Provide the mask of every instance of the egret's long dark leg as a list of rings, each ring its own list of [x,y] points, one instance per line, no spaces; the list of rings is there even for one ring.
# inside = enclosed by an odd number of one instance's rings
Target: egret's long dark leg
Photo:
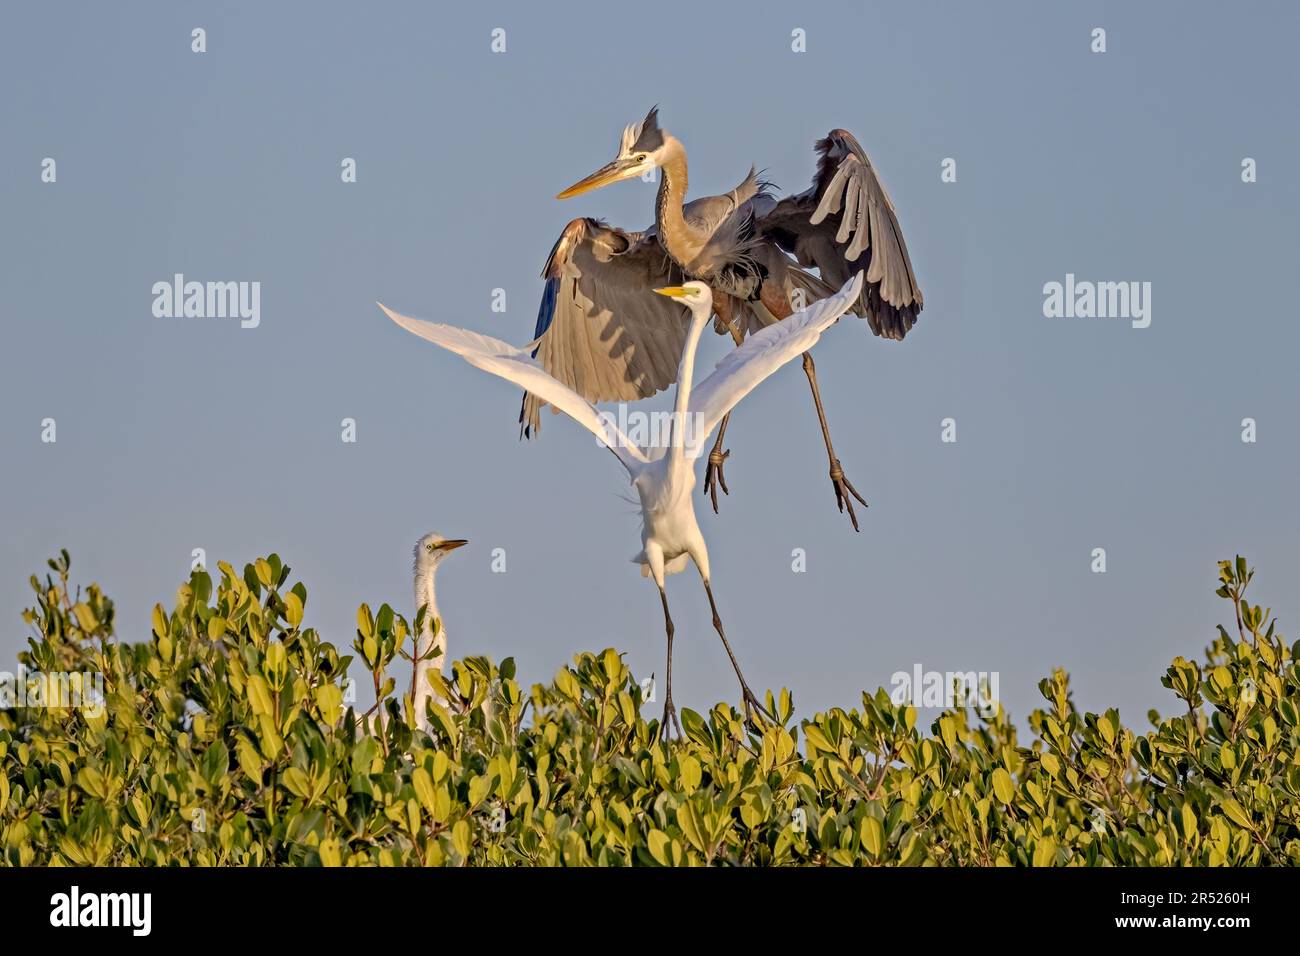
[[[725,495],[730,495],[723,470],[726,459],[730,456],[730,450],[723,450],[724,439],[730,417],[730,411],[722,419],[716,441],[708,457],[703,492],[709,495],[714,512],[718,513],[717,491],[720,486]],[[728,295],[715,291],[715,312],[728,328],[737,347],[743,343],[743,336],[735,324],[733,302]]]
[[[803,354],[803,367],[810,384],[830,464],[830,475],[835,493],[837,505],[842,514],[846,506],[855,531],[860,531],[853,504],[854,497],[866,508],[867,503],[847,478],[834,450],[818,385],[814,361],[810,353]]]
[[[742,673],[737,660],[727,639],[708,579],[704,577],[703,582],[710,605],[712,616],[712,622],[719,635],[741,685],[743,706],[747,722],[757,725],[753,718],[753,711],[756,710],[769,720],[773,720],[772,716],[758,700],[749,687]]]
[[[679,737],[685,737],[672,699],[672,655],[674,632],[674,627],[670,614],[665,590],[661,584],[659,587],[665,622],[667,645],[666,681],[664,711],[660,731],[661,738],[667,738],[670,718]]]

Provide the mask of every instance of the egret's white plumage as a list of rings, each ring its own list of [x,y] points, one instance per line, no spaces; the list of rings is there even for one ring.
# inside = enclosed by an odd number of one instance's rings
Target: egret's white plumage
[[[415,637],[412,689],[412,701],[416,725],[420,729],[428,732],[430,727],[427,715],[427,702],[435,697],[428,678],[433,670],[444,673],[447,660],[447,632],[441,621],[436,597],[435,580],[438,566],[451,551],[468,543],[463,539],[451,539],[435,533],[428,533],[415,544],[413,573],[415,611],[417,615],[422,607],[426,612],[421,627]]]
[[[727,354],[697,386],[693,384],[696,348],[713,312],[710,287],[697,281],[655,291],[679,300],[691,310],[691,322],[680,359],[673,417],[648,446],[638,445],[581,395],[552,377],[530,353],[530,347],[516,347],[495,338],[447,325],[411,318],[379,306],[394,322],[416,335],[457,354],[476,367],[510,381],[558,409],[596,435],[623,464],[639,496],[643,523],[641,552],[634,558],[660,589],[669,644],[665,718],[677,719],[671,697],[671,651],[673,628],[664,590],[664,575],[684,569],[688,558],[698,567],[713,611],[713,622],[725,645],[743,689],[745,709],[762,708],[747,686],[729,646],[712,596],[707,549],[694,512],[695,460],[703,454],[709,436],[730,409],[769,375],[813,346],[824,331],[857,301],[863,281],[859,272],[836,293],[748,337],[743,344]]]

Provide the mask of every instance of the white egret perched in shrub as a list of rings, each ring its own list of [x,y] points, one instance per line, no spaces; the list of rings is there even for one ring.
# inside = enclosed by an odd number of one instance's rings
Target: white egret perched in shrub
[[[403,316],[379,305],[400,326],[462,357],[472,365],[510,381],[563,412],[597,436],[622,463],[641,499],[642,549],[633,559],[659,588],[667,638],[667,663],[664,713],[660,731],[666,734],[669,720],[681,731],[671,693],[673,626],[665,590],[665,576],[685,569],[688,559],[696,563],[712,610],[712,620],[740,682],[746,719],[753,722],[755,710],[767,713],[747,684],[725,634],[711,587],[708,552],[694,512],[695,462],[704,452],[706,441],[725,415],[753,388],[787,362],[811,348],[823,332],[854,304],[860,294],[863,276],[859,272],[835,294],[756,333],[722,359],[712,373],[694,386],[693,375],[697,345],[712,315],[712,295],[707,285],[697,281],[653,290],[688,306],[692,317],[679,362],[674,412],[646,447],[633,442],[615,425],[612,416],[602,416],[586,399],[548,374],[530,353],[535,343],[520,347],[468,330]]]
[[[427,715],[427,704],[435,695],[429,681],[429,675],[435,671],[445,675],[447,662],[447,633],[440,616],[436,596],[435,580],[438,567],[450,552],[467,544],[467,539],[453,539],[430,531],[415,543],[413,571],[415,616],[412,620],[415,627],[412,672],[411,695],[415,727],[427,733],[432,730]],[[373,733],[382,732],[388,726],[388,713],[377,702],[370,713],[357,716],[357,726]]]
[[[451,539],[435,533],[423,535],[414,548],[414,597],[417,619],[422,608],[426,613],[415,636],[413,671],[413,706],[417,728],[427,732],[431,729],[427,716],[427,702],[434,696],[427,677],[433,669],[445,674],[447,658],[447,634],[439,615],[435,590],[435,578],[438,567],[448,553],[467,544],[466,539]]]

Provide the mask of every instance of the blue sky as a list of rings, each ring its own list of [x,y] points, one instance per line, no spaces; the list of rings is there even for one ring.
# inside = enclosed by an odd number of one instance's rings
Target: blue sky
[[[393,327],[373,302],[524,343],[531,337],[544,258],[565,222],[581,214],[640,229],[652,219],[653,186],[633,181],[560,204],[553,194],[611,157],[621,129],[652,105],[690,153],[692,195],[726,191],[755,163],[783,190],[803,190],[813,171],[812,142],[835,126],[854,132],[893,195],[927,305],[903,344],[842,322],[819,346],[817,363],[838,454],[870,504],[859,535],[835,510],[813,406],[797,363],[774,376],[740,406],[729,430],[728,497],[716,517],[698,501],[723,620],[752,685],[792,688],[800,712],[844,705],[911,668],[998,671],[1003,702],[1018,719],[1039,702],[1036,679],[1063,665],[1084,707],[1120,706],[1128,721],[1175,704],[1157,680],[1174,654],[1198,655],[1228,611],[1213,595],[1216,559],[1244,552],[1260,568],[1252,591],[1291,628],[1297,619],[1297,254],[1296,8],[1287,4],[792,3],[664,4],[649,5],[425,4],[31,4],[6,8],[0,30],[3,347],[0,361],[0,440],[7,451],[0,507],[0,657],[10,660],[23,643],[28,574],[67,546],[79,581],[98,580],[117,601],[122,638],[144,639],[153,603],[170,603],[196,549],[238,564],[276,550],[308,584],[307,621],[346,647],[358,602],[410,608],[410,546],[429,529],[472,540],[443,566],[439,593],[453,654],[515,655],[524,680],[545,680],[576,650],[618,646],[639,675],[662,670],[663,633],[656,593],[629,562],[639,530],[620,468],[576,427],[548,416],[540,442],[517,441],[517,393]],[[673,578],[676,702],[699,709],[737,694],[696,576]],[[192,279],[261,282],[261,323],[154,318],[151,287],[179,272]],[[1152,283],[1152,323],[1043,317],[1043,285],[1076,278]],[[342,158],[357,160],[358,182],[340,182]],[[207,53],[191,53],[192,28],[207,30]],[[357,443],[340,441],[342,418],[357,420]],[[1242,158],[1257,160],[1258,182],[1241,182]],[[957,443],[940,442],[941,420],[956,419]],[[57,183],[40,182],[43,158],[57,160]],[[41,443],[42,419],[57,420],[57,443]],[[1240,441],[1244,417],[1257,420],[1258,442]],[[1107,30],[1107,52],[1090,52],[1093,28]],[[1090,571],[1095,547],[1107,549],[1107,573]],[[957,182],[940,181],[943,159],[956,159]],[[791,572],[793,549],[807,552],[807,573]],[[791,52],[793,29],[806,31],[807,53]],[[506,573],[492,572],[492,549],[505,549]],[[496,27],[506,30],[506,53],[489,49]],[[702,349],[710,363],[726,350],[720,338]]]

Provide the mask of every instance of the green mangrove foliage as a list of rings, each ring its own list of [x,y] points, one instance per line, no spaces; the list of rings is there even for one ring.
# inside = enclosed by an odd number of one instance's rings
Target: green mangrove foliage
[[[1039,684],[1046,706],[1028,717],[1034,740],[1026,747],[1002,710],[987,718],[961,708],[944,712],[924,731],[911,707],[894,704],[885,690],[863,695],[860,705],[797,719],[787,690],[767,699],[780,724],[752,731],[732,705],[682,714],[686,738],[661,743],[657,715],[616,650],[580,654],[548,684],[521,688],[512,660],[461,659],[437,685],[432,736],[410,729],[410,692],[389,673],[410,651],[414,626],[388,606],[359,609],[353,659],[303,623],[307,591],[274,554],[237,571],[223,562],[218,585],[200,569],[180,588],[172,611],[156,606],[149,640],[126,644],[115,639],[113,605],[96,586],[72,591],[66,551],[33,586],[37,602],[24,616],[34,633],[18,662],[29,682],[67,671],[102,675],[91,698],[75,708],[44,707],[9,684],[7,707],[0,709],[0,859],[11,865],[1243,865],[1300,863],[1300,764],[1297,757],[1300,668],[1267,612],[1244,598],[1252,574],[1242,559],[1219,564],[1219,594],[1232,605],[1231,630],[1220,628],[1200,663],[1177,657],[1161,680],[1179,701],[1174,716],[1149,715],[1152,730],[1126,728],[1117,711],[1078,713],[1064,672]],[[352,709],[348,667],[366,672],[379,703],[364,715]]]

